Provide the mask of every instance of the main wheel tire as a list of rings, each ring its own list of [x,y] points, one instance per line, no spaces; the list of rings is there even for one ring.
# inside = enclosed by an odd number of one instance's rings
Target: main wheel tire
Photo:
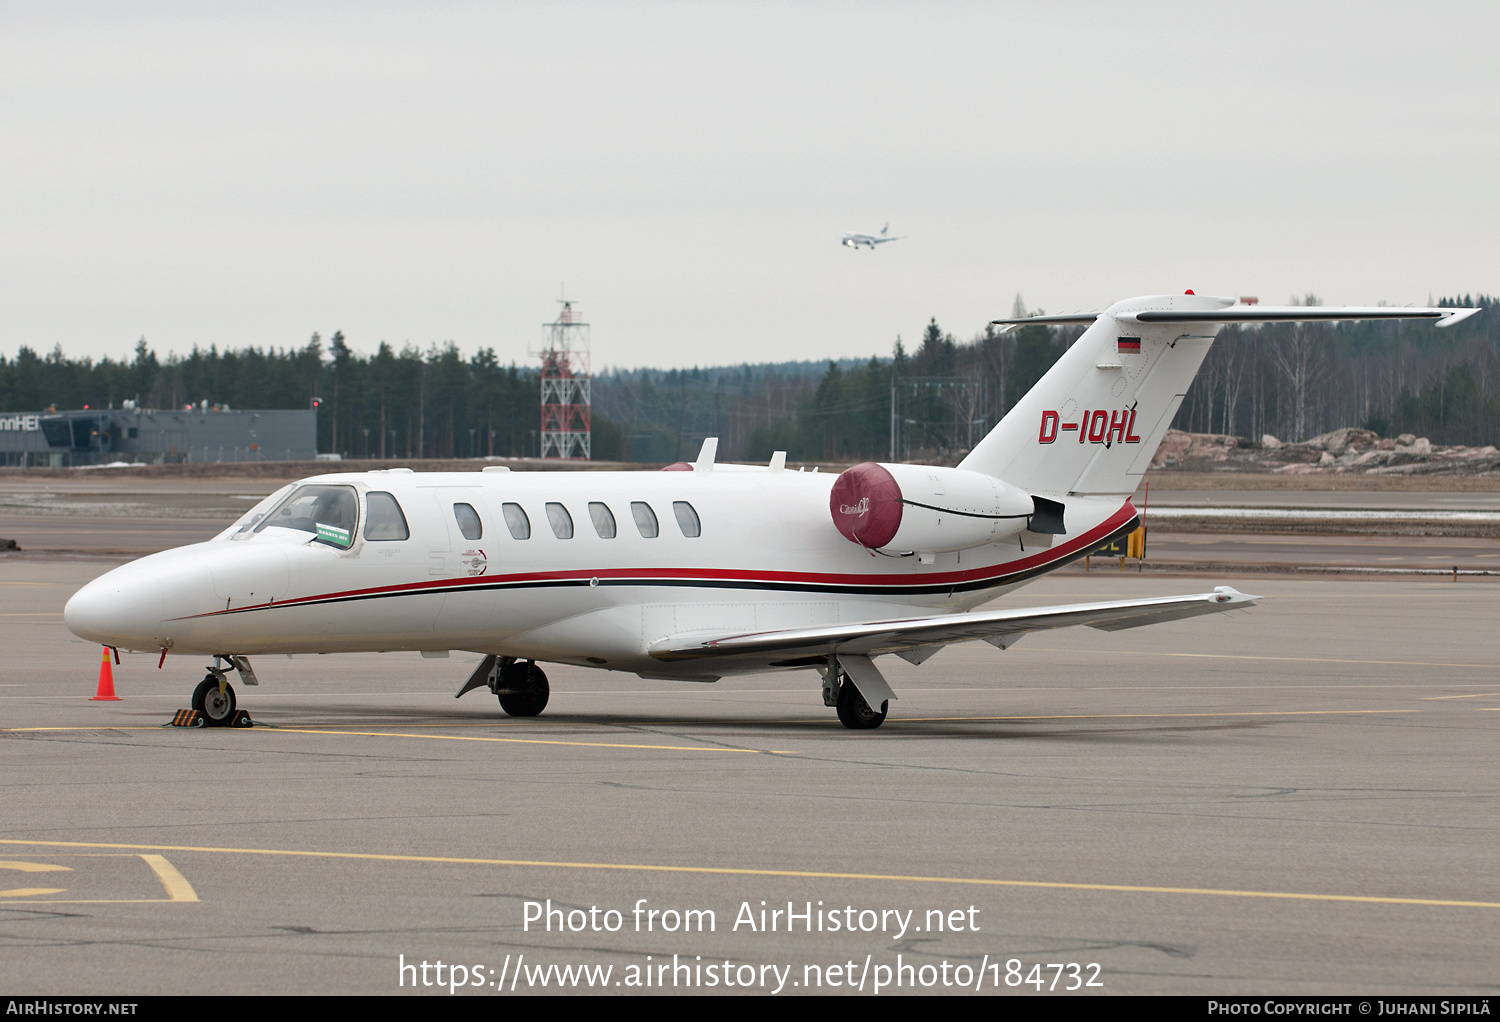
[[[839,718],[846,728],[858,730],[877,728],[885,721],[888,709],[888,702],[882,702],[878,712],[873,710],[854,684],[846,676],[840,686],[837,699],[837,712]]]
[[[208,726],[229,726],[234,719],[236,707],[236,698],[233,688],[226,682],[221,693],[219,679],[210,674],[195,689],[192,699],[192,708],[200,713]]]
[[[538,716],[547,705],[550,690],[545,673],[532,662],[514,662],[502,671],[498,696],[501,707],[508,715],[519,717]]]

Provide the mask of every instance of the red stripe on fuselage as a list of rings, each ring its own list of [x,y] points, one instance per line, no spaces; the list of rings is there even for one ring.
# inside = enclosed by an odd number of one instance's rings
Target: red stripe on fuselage
[[[967,570],[917,576],[760,571],[745,569],[619,568],[484,576],[483,584],[489,589],[511,583],[585,581],[592,578],[639,580],[641,585],[650,585],[652,581],[755,582],[825,586],[887,587],[894,593],[906,588],[954,586],[1032,572],[1099,542],[1138,514],[1128,499],[1108,520],[1072,541],[1013,561]],[[467,576],[313,595],[186,616],[177,620],[218,616],[385,595],[438,594],[478,583],[479,576]]]

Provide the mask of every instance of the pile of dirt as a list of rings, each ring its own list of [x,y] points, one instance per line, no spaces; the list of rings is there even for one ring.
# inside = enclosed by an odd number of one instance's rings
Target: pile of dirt
[[[1500,474],[1500,450],[1493,446],[1435,445],[1427,438],[1408,434],[1386,439],[1367,429],[1344,427],[1299,443],[1286,443],[1267,433],[1258,442],[1230,435],[1168,431],[1150,466],[1154,470],[1255,472],[1288,475],[1332,475],[1359,474],[1373,476],[1458,475]]]

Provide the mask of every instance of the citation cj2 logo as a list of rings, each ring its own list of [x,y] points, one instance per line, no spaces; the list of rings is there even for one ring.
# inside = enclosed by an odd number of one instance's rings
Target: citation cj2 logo
[[[1135,432],[1136,409],[1132,407],[1126,409],[1085,411],[1078,422],[1061,422],[1058,411],[1048,410],[1042,412],[1039,434],[1039,443],[1050,444],[1058,441],[1060,433],[1071,432],[1077,434],[1077,442],[1103,444],[1108,448],[1113,442],[1138,443],[1142,440]]]
[[[840,513],[848,515],[855,515],[862,517],[868,512],[869,506],[869,498],[866,496],[860,499],[858,503],[853,505],[845,504],[840,505]]]

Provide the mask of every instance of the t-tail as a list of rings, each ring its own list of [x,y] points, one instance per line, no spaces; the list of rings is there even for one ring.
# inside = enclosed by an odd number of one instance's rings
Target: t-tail
[[[1234,299],[1187,294],[1134,298],[1117,303],[1103,312],[993,321],[998,325],[1090,323],[1084,333],[958,466],[994,477],[1024,492],[1060,500],[1075,496],[1126,497],[1136,490],[1222,324],[1380,319],[1428,319],[1443,328],[1475,314],[1478,309],[1367,307],[1363,308],[1275,307],[1239,303]]]

